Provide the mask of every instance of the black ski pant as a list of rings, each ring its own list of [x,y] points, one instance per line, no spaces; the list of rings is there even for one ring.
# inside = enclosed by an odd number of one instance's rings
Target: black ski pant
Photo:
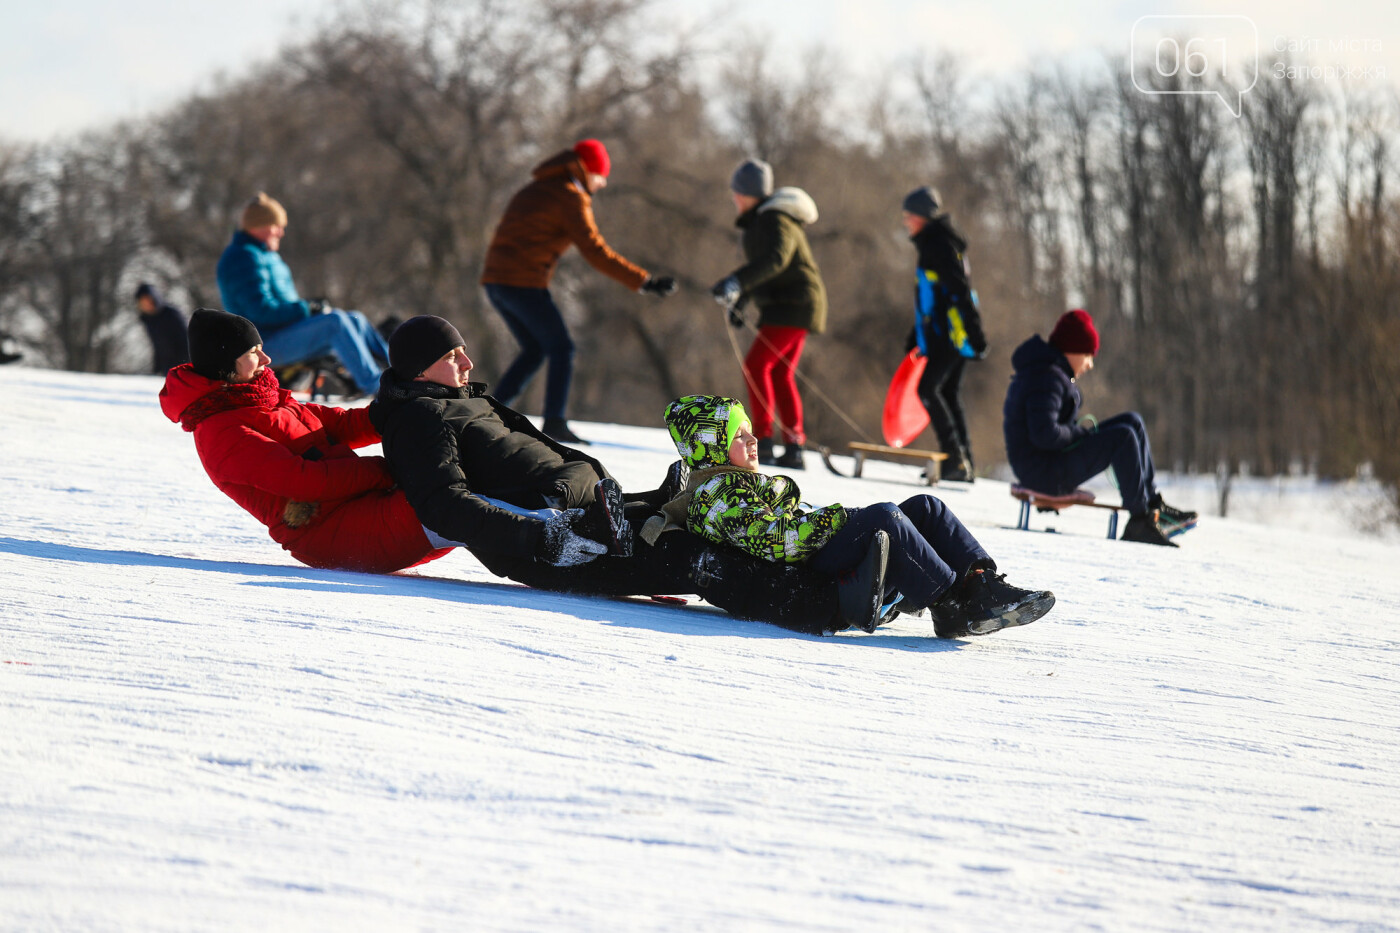
[[[933,496],[925,494],[912,497],[897,505],[888,502],[849,510],[847,523],[807,562],[810,569],[835,575],[856,567],[868,551],[870,539],[876,530],[885,530],[891,539],[885,579],[886,595],[896,591],[910,602],[922,608],[930,606],[978,560],[988,560],[989,556],[971,533],[942,501]]]
[[[637,539],[631,557],[604,556],[577,567],[556,567],[530,558],[508,557],[472,551],[491,572],[535,588],[587,595],[611,596],[695,594],[738,618],[769,623],[813,635],[846,627],[837,621],[839,605],[835,577],[807,566],[767,562],[735,548],[712,544],[686,531],[676,530],[661,535],[654,546]]]
[[[930,416],[932,428],[937,437],[941,450],[951,457],[970,457],[971,450],[965,414],[960,397],[961,386],[966,360],[950,348],[930,354],[917,389],[920,400]]]

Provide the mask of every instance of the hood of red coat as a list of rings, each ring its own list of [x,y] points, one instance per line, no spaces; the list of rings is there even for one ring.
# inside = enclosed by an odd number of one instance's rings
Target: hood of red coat
[[[159,395],[162,412],[173,422],[179,423],[182,419],[183,413],[195,402],[224,384],[222,381],[209,379],[195,372],[190,364],[183,364],[168,371],[165,383]]]

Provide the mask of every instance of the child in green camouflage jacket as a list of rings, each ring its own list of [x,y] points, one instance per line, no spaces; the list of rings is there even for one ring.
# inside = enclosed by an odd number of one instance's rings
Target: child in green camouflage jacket
[[[804,562],[820,572],[848,575],[869,562],[873,542],[886,539],[883,580],[884,597],[904,611],[930,610],[940,637],[990,633],[1011,625],[1024,625],[1044,615],[1055,604],[1052,593],[1027,591],[1007,584],[986,551],[942,502],[931,495],[914,496],[897,506],[888,502],[861,508],[846,508],[838,504],[817,508],[802,503],[800,491],[792,478],[758,473],[757,441],[742,403],[734,398],[697,395],[677,399],[666,408],[665,419],[675,445],[690,473],[683,490],[642,533],[651,540],[665,527],[682,526],[711,542],[734,546],[769,561]]]

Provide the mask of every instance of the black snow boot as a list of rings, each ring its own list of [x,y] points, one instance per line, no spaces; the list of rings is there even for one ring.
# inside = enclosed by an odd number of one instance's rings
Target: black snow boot
[[[783,454],[774,461],[774,465],[789,470],[805,470],[805,465],[802,454],[802,445],[789,443],[784,445]]]
[[[979,561],[930,607],[937,636],[945,638],[988,634],[1009,627],[1026,625],[1044,616],[1054,606],[1055,598],[1050,591],[1030,591],[1007,584],[1004,575],[996,573],[995,564],[990,561]]]
[[[622,489],[613,478],[603,478],[594,486],[594,501],[584,509],[584,515],[574,526],[575,532],[582,536],[607,545],[610,554],[628,558],[632,555],[634,533],[631,525],[624,515],[624,503]]]
[[[777,463],[775,451],[775,445],[772,438],[760,438],[757,443],[758,455],[759,464],[771,466]]]
[[[941,463],[939,480],[970,483],[974,482],[974,475],[970,456],[963,452],[954,451]]]
[[[591,443],[579,437],[572,431],[564,418],[546,418],[542,428],[543,433],[555,440],[568,445],[581,445],[586,446]]]
[[[1166,503],[1160,493],[1155,493],[1149,503],[1149,508],[1159,511],[1157,521],[1160,526],[1175,525],[1187,525],[1197,520],[1198,512],[1179,509]]]
[[[1171,541],[1158,524],[1156,511],[1132,514],[1121,535],[1120,540],[1171,547],[1179,547],[1176,543]]]
[[[884,581],[889,549],[889,539],[887,533],[879,529],[872,534],[866,555],[856,567],[837,576],[838,589],[839,620],[844,627],[856,626],[867,632],[874,632],[880,620],[884,590]]]

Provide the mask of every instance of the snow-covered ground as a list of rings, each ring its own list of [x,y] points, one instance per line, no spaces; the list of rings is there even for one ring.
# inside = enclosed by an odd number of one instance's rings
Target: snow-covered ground
[[[1295,515],[1336,511],[1325,491],[1289,494],[1289,521],[1277,526],[1208,518],[1173,551],[1106,540],[1103,513],[1080,510],[1034,520],[1059,534],[1015,532],[1015,505],[1000,482],[939,489],[1018,584],[1054,589],[1059,605],[1040,623],[979,639],[937,641],[927,620],[902,618],[873,634],[803,637],[708,610],[562,596],[494,580],[466,553],[394,577],[318,571],[297,565],[203,476],[188,436],[158,413],[155,377],[104,377],[6,367],[0,370],[0,922],[4,930],[1191,930],[1400,930],[1400,544],[1333,530],[1301,530]],[[626,487],[654,486],[671,455],[661,429],[580,424]],[[859,504],[919,494],[912,467],[875,463],[864,481],[833,478],[813,462],[801,481],[809,499]],[[1180,505],[1209,504],[1210,485],[1182,483]]]

